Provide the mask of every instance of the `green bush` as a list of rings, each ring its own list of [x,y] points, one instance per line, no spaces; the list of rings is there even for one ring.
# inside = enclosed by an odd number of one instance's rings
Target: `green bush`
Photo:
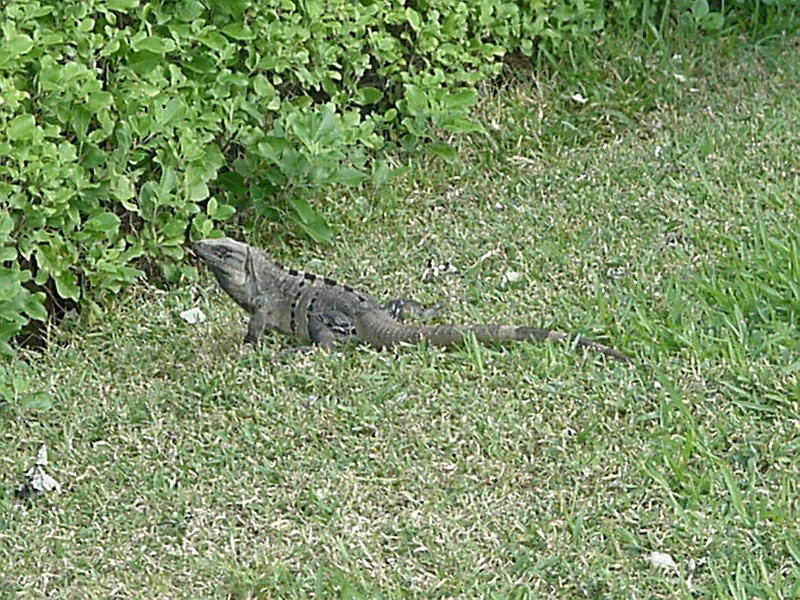
[[[78,0],[56,3],[31,0],[6,0],[0,10],[0,202],[0,352],[11,352],[8,342],[30,319],[46,319],[44,289],[52,298],[94,307],[141,276],[145,259],[157,262],[167,282],[194,273],[183,261],[186,237],[206,236],[237,212],[249,219],[253,214],[293,224],[315,240],[330,240],[332,232],[308,200],[324,186],[384,182],[392,173],[380,156],[386,143],[414,147],[424,142],[429,151],[449,161],[456,155],[441,138],[442,134],[475,131],[467,112],[477,99],[472,85],[497,75],[507,52],[552,58],[570,53],[575,45],[587,44],[612,18],[621,22],[646,16],[646,2],[635,0],[517,0],[513,1],[401,0],[283,0],[212,2],[193,0]]]

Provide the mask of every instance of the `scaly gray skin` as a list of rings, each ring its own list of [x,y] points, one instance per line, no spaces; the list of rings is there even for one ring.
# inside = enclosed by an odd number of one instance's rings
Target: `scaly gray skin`
[[[245,341],[256,345],[263,331],[268,327],[292,336],[301,341],[319,344],[330,350],[337,341],[357,340],[377,348],[391,347],[403,343],[415,343],[424,340],[433,345],[448,346],[460,343],[468,333],[484,343],[537,340],[572,341],[580,346],[593,349],[616,360],[631,363],[632,359],[615,349],[595,342],[557,331],[524,327],[492,325],[415,325],[402,323],[397,317],[402,317],[404,301],[395,301],[383,308],[367,295],[329,279],[287,268],[273,262],[263,250],[228,238],[200,240],[193,245],[194,252],[212,271],[227,294],[251,316]],[[412,302],[408,305],[414,309],[420,305]]]

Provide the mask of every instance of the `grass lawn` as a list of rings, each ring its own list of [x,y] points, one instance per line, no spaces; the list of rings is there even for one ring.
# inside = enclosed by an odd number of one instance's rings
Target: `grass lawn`
[[[800,45],[638,59],[628,54],[605,66],[606,78],[558,85],[519,78],[484,96],[478,113],[487,133],[457,142],[463,161],[453,164],[413,157],[407,174],[386,188],[351,193],[333,190],[322,206],[339,230],[333,247],[291,244],[266,231],[252,237],[285,264],[323,274],[369,291],[380,300],[402,295],[430,304],[447,299],[445,321],[514,323],[568,330],[619,348],[637,359],[633,369],[564,345],[521,343],[498,348],[470,345],[447,351],[421,346],[383,352],[357,347],[273,357],[291,341],[268,333],[259,352],[242,346],[243,317],[204,270],[200,284],[165,291],[145,287],[120,299],[105,321],[71,323],[54,333],[50,349],[1,364],[0,592],[3,597],[114,598],[796,598],[800,596],[800,66]],[[13,495],[42,442],[49,447],[51,473],[64,490],[25,502]],[[206,323],[188,326],[177,314],[194,306],[208,314]],[[453,267],[425,276],[429,260]],[[659,567],[655,553],[668,554],[674,564]],[[637,100],[648,110],[626,111]]]

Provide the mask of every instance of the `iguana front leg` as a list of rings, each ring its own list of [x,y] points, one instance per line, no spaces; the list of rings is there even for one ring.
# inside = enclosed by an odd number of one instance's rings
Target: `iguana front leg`
[[[262,295],[254,301],[255,308],[250,318],[248,326],[248,330],[244,340],[245,343],[250,343],[257,348],[259,339],[266,327],[267,321],[267,304]]]
[[[245,337],[244,343],[251,343],[254,347],[258,347],[258,341],[265,329],[267,324],[267,311],[270,304],[264,296],[263,286],[259,276],[259,272],[254,263],[254,256],[249,247],[247,247],[245,261],[245,278],[250,296],[253,300],[253,308],[248,326],[248,331]]]

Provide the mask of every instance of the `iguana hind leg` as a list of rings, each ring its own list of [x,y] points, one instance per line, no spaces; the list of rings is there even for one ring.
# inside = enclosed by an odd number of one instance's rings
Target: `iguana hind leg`
[[[430,307],[426,308],[418,302],[410,299],[398,298],[387,302],[382,309],[399,322],[403,322],[407,315],[418,316],[423,321],[428,321],[438,317],[444,312],[445,306],[445,302],[440,302]]]
[[[338,341],[354,339],[357,333],[354,323],[348,316],[341,312],[337,311],[328,311],[320,313],[315,313],[310,315],[308,321],[308,329],[309,337],[312,343],[321,345],[328,350],[332,350],[335,343]]]

